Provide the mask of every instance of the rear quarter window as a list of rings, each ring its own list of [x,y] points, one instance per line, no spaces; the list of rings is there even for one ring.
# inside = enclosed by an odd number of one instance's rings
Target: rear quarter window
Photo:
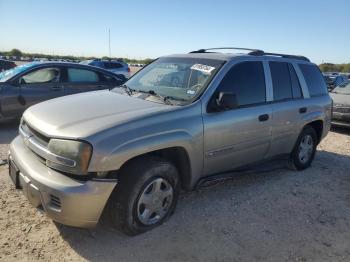
[[[308,87],[309,93],[311,97],[319,96],[324,95],[328,93],[326,84],[323,76],[321,72],[317,66],[316,65],[308,64],[299,64],[299,66],[303,75],[305,80]]]

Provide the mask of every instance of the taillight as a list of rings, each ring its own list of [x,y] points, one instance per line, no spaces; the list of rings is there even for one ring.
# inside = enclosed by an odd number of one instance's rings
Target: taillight
[[[127,71],[130,73],[130,68],[128,67]]]
[[[331,117],[333,116],[333,112],[334,108],[333,110],[334,104],[334,102],[332,98],[331,99],[332,103],[331,104]]]

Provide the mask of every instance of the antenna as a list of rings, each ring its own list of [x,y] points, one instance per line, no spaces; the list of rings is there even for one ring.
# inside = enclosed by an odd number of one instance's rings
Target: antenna
[[[110,29],[108,29],[109,39],[109,57],[111,60],[111,46],[110,33]]]

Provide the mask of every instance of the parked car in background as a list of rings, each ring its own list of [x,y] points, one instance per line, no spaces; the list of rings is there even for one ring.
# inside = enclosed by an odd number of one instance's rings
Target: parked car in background
[[[0,59],[0,72],[16,67],[16,66],[15,62],[2,59]]]
[[[104,209],[109,214],[113,225],[131,235],[139,234],[162,224],[173,212],[181,189],[191,190],[205,182],[224,178],[232,171],[283,156],[287,159],[290,167],[295,170],[303,170],[310,166],[316,153],[316,147],[327,134],[330,128],[332,101],[319,68],[305,57],[262,52],[258,50],[249,50],[248,54],[225,54],[202,49],[191,53],[161,57],[138,72],[120,88],[93,92],[54,99],[31,107],[24,113],[20,126],[20,135],[11,142],[9,161],[10,176],[17,188],[22,189],[33,206],[42,208],[52,219],[67,225],[81,227],[92,227],[97,224]],[[179,73],[177,82],[169,81]]]
[[[331,98],[332,96],[333,102],[333,107],[332,124],[334,125],[350,127],[350,81],[346,81],[333,89],[330,93]]]
[[[16,118],[20,118],[24,110],[33,105],[40,102],[57,97],[84,92],[96,90],[109,89],[121,85],[124,81],[109,71],[90,66],[72,63],[50,62],[35,62],[28,63],[0,73],[0,120]]]
[[[336,74],[338,75],[332,74],[330,75],[324,74],[324,78],[327,84],[328,90],[329,91],[333,90],[335,87],[348,80],[348,77],[346,75],[342,75]]]
[[[106,60],[97,59],[93,60],[86,60],[79,63],[82,64],[94,66],[110,71],[117,75],[126,79],[130,78],[130,69],[127,63],[124,62],[119,60]]]

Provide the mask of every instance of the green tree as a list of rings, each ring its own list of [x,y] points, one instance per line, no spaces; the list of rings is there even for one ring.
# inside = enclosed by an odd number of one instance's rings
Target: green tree
[[[22,52],[18,49],[12,49],[9,53],[10,56],[21,57],[22,56]]]

